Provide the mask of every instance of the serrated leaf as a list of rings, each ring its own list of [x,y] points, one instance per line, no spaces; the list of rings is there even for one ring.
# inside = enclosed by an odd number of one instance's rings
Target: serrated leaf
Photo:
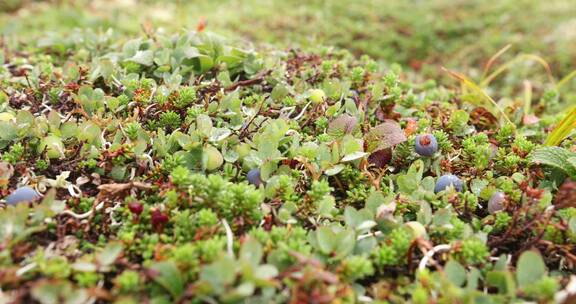
[[[357,125],[357,121],[356,117],[351,116],[347,114],[343,114],[331,122],[328,127],[327,133],[334,137],[341,137],[347,134],[352,134],[355,129]]]
[[[413,174],[406,174],[398,177],[397,180],[398,187],[400,192],[407,194],[411,194],[412,193],[418,189],[418,183],[419,181],[417,177]]]
[[[365,140],[368,144],[367,152],[372,152],[376,150],[380,150],[390,148],[407,140],[403,131],[398,123],[391,120],[389,120],[371,129],[365,137]]]
[[[289,90],[287,88],[285,84],[279,83],[274,88],[271,93],[271,97],[274,101],[279,102],[289,94]]]
[[[574,179],[576,176],[576,167],[570,159],[576,158],[576,153],[570,151],[566,149],[558,147],[542,147],[534,150],[531,156],[531,162],[535,164],[539,164],[548,166],[553,167],[562,171]]]

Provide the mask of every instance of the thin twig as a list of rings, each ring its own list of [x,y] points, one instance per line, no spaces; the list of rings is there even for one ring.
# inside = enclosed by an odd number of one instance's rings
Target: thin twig
[[[232,258],[235,258],[233,248],[233,234],[231,229],[226,219],[224,219],[223,218],[222,223],[225,229],[227,241],[227,251],[228,255]]]
[[[104,202],[100,202],[95,208],[84,213],[80,214],[78,214],[70,210],[65,210],[60,214],[66,214],[71,216],[77,219],[84,219],[89,217],[95,212],[93,211],[98,211],[102,209],[104,206]]]
[[[443,245],[438,245],[434,247],[430,251],[426,252],[426,253],[419,263],[418,269],[421,271],[425,269],[427,265],[429,260],[437,253],[451,250],[451,245],[447,244],[441,244]]]
[[[266,70],[262,72],[261,72],[251,79],[235,82],[235,83],[223,89],[227,92],[232,91],[239,87],[246,86],[248,86],[262,82],[267,75],[272,71],[270,70]]]

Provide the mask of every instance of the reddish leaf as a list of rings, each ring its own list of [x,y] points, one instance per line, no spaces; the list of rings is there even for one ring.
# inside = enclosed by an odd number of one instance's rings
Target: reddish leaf
[[[368,143],[367,151],[371,152],[376,150],[380,150],[390,148],[405,141],[406,141],[406,137],[402,129],[396,121],[388,120],[383,123],[371,129],[365,137],[365,141]]]

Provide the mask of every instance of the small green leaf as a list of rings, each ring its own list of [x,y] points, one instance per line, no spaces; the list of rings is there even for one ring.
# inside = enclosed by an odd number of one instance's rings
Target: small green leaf
[[[362,158],[367,155],[369,153],[358,151],[344,156],[341,160],[343,162],[347,162],[355,160]]]
[[[66,155],[64,154],[65,150],[64,145],[60,138],[56,136],[50,135],[43,139],[38,148],[39,152],[45,151],[47,157],[53,159],[58,158],[62,158]]]
[[[526,251],[522,253],[518,261],[517,266],[516,277],[519,287],[522,288],[541,279],[546,273],[546,267],[544,262],[540,254],[536,252],[532,251]]]
[[[441,226],[445,225],[449,223],[452,216],[452,214],[451,209],[447,208],[443,208],[438,210],[434,213],[433,220],[433,224],[437,226]]]
[[[335,239],[335,236],[331,228],[326,226],[322,226],[316,230],[316,235],[318,243],[319,248],[322,253],[327,255],[331,253],[333,251]]]
[[[149,50],[141,51],[139,50],[131,57],[125,60],[130,61],[132,61],[145,66],[150,66],[153,64],[154,56],[153,51]]]
[[[318,215],[329,218],[333,216],[332,215],[336,210],[335,205],[335,201],[333,196],[325,196],[324,198],[319,201],[314,203],[317,205],[317,211]]]
[[[213,126],[212,120],[209,116],[204,114],[199,114],[196,120],[196,130],[201,134],[207,137],[210,136]]]
[[[572,216],[569,221],[568,224],[569,228],[572,233],[576,234],[576,216]]]
[[[415,176],[411,174],[405,174],[407,175],[402,175],[397,178],[397,182],[398,186],[400,192],[407,194],[411,194],[412,193],[418,189],[418,178]]]
[[[328,176],[333,176],[341,172],[345,167],[345,165],[341,164],[337,164],[325,170],[324,169],[324,173]]]
[[[348,230],[344,230],[337,234],[333,241],[336,243],[334,249],[337,258],[342,258],[346,256],[352,252],[356,243],[356,235],[354,231],[346,229]]]
[[[101,252],[97,254],[96,259],[100,266],[108,266],[114,263],[115,261],[120,255],[123,249],[122,243],[118,242],[111,242],[107,244],[107,245]]]
[[[225,128],[213,128],[210,135],[209,140],[209,141],[214,142],[219,142],[229,137],[232,133],[229,129]]]
[[[171,294],[174,299],[178,299],[183,294],[184,290],[184,282],[182,276],[175,263],[171,261],[162,261],[164,262],[159,262],[151,266],[151,269],[158,273],[153,278],[153,280],[165,289]]]
[[[261,259],[262,259],[263,253],[262,245],[254,238],[248,238],[242,245],[240,252],[240,260],[246,261],[250,263],[251,265],[255,266],[259,264]]]
[[[276,267],[272,265],[267,264],[265,265],[261,265],[256,268],[255,273],[255,274],[258,279],[265,280],[269,280],[277,276],[278,275],[278,271]]]
[[[223,164],[224,160],[222,155],[218,149],[212,146],[206,146],[205,148],[204,146],[203,154],[202,158],[204,166],[206,170],[211,171],[217,169]]]
[[[464,267],[460,264],[453,260],[449,260],[446,264],[444,268],[444,271],[448,279],[449,280],[454,284],[459,287],[463,286],[463,285],[466,281],[466,271]]]
[[[211,264],[204,266],[200,272],[200,279],[207,282],[211,284],[213,288],[217,291],[223,291],[225,285],[231,284],[234,280],[236,276],[237,262],[228,256],[226,255],[220,259]]]
[[[511,273],[508,271],[491,271],[487,273],[486,280],[489,286],[492,286],[498,288],[498,292],[512,297],[515,295],[516,291],[514,280]]]

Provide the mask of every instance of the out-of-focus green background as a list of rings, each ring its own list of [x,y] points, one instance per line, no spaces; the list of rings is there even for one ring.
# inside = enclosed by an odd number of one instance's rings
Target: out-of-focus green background
[[[89,0],[47,1],[19,0],[0,0],[0,29],[5,41],[15,42],[28,41],[41,36],[47,31],[64,32],[79,28],[90,28],[96,30],[112,28],[123,36],[141,32],[143,27],[173,31],[196,28],[204,17],[208,30],[220,33],[230,38],[251,41],[259,45],[272,45],[282,47],[305,47],[321,44],[345,48],[358,55],[367,54],[386,63],[398,63],[427,77],[438,76],[440,65],[458,69],[472,74],[479,73],[488,59],[509,43],[513,47],[500,58],[508,59],[521,53],[536,53],[550,64],[555,75],[559,77],[566,74],[576,66],[576,2],[572,0],[501,0],[497,1],[475,0],[357,0],[196,0],[184,1]]]

